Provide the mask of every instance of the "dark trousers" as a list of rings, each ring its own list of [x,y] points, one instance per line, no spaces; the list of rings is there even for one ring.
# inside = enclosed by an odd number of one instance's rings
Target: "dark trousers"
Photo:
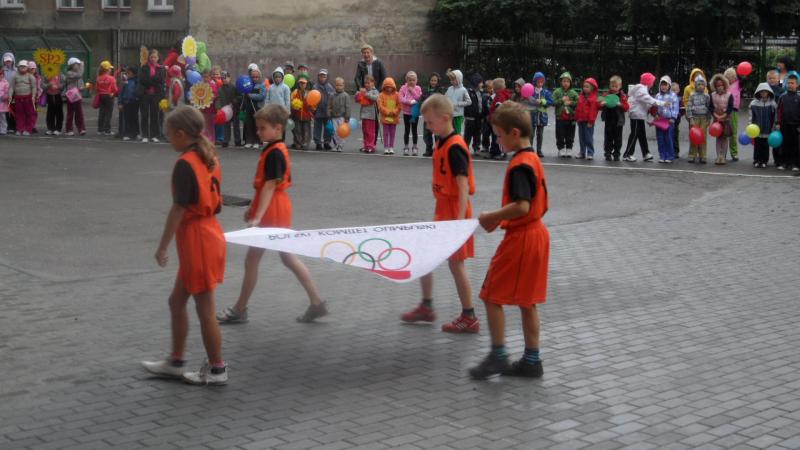
[[[140,124],[142,137],[150,139],[155,138],[159,138],[161,134],[160,129],[159,109],[158,105],[159,99],[156,94],[144,94],[140,104],[141,120]]]
[[[471,145],[474,152],[478,152],[480,147],[481,135],[481,122],[480,118],[474,118],[466,117],[464,126],[465,130],[464,137],[466,143],[468,147]]]
[[[681,113],[675,121],[673,129],[673,143],[674,157],[677,158],[679,157],[679,126],[682,120],[683,114]]]
[[[258,144],[259,141],[256,135],[255,121],[254,116],[255,113],[247,113],[244,122],[244,138],[245,144]]]
[[[606,157],[613,156],[620,157],[623,137],[623,126],[612,123],[610,124],[606,122],[604,130],[604,154]]]
[[[767,138],[763,138],[759,137],[759,138],[754,139],[754,162],[767,164],[769,160],[769,147]]]
[[[64,115],[62,98],[60,94],[47,94],[47,110],[46,117],[47,129],[50,131],[61,131],[63,124]]]
[[[426,146],[426,153],[431,154],[433,151],[433,146],[434,142],[433,140],[433,136],[431,132],[428,128],[424,122],[423,125],[423,140]]]
[[[332,134],[327,126],[327,124],[330,119],[326,117],[320,118],[315,118],[313,122],[313,139],[315,144],[319,145],[326,144],[330,144],[332,138]]]
[[[556,141],[557,149],[561,150],[565,148],[572,149],[574,142],[576,127],[575,121],[569,120],[556,120]]]
[[[532,131],[535,136],[535,140],[536,150],[539,155],[542,155],[543,136],[545,125],[535,125]]]
[[[238,106],[234,105],[233,108],[233,115],[230,121],[223,125],[224,131],[224,137],[223,144],[230,144],[231,136],[232,134],[234,141],[234,145],[239,146],[242,142],[241,130],[239,118],[239,110]]]
[[[100,95],[100,104],[98,118],[98,132],[107,133],[111,132],[111,122],[114,104],[114,97],[111,95]]]
[[[788,169],[796,166],[800,166],[800,162],[798,158],[800,140],[798,136],[798,127],[800,124],[781,124],[781,131],[784,139],[781,148],[781,164]]]
[[[624,156],[626,157],[634,155],[637,140],[639,142],[643,156],[649,155],[649,150],[646,135],[645,121],[642,119],[630,119],[631,129],[628,139]]]
[[[405,114],[403,115],[404,127],[404,147],[408,148],[409,142],[409,135],[411,135],[411,140],[413,144],[413,148],[417,146],[418,138],[417,126],[418,122],[418,118],[414,121],[412,115]]]
[[[120,134],[131,139],[135,139],[140,134],[139,115],[140,106],[139,102],[131,102],[133,103],[124,104],[123,109],[120,115],[123,117],[123,125]]]

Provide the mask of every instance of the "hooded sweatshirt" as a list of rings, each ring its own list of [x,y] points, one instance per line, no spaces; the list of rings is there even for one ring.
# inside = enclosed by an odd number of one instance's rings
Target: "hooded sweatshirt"
[[[279,104],[290,110],[291,100],[291,89],[283,82],[283,78],[279,83],[275,79],[275,74],[285,75],[282,67],[278,66],[273,72],[272,77],[273,79],[273,83],[266,94],[265,104]]]
[[[10,86],[7,80],[3,77],[4,78],[0,78],[0,113],[4,113],[9,111],[9,98]]]
[[[335,90],[332,84],[327,81],[327,78],[325,83],[321,83],[317,81],[313,84],[313,89],[318,90],[321,95],[320,101],[316,107],[315,114],[315,118],[328,118],[329,102],[335,93]]]
[[[750,122],[759,126],[760,130],[759,138],[764,138],[768,137],[775,124],[777,109],[777,105],[774,99],[774,94],[768,83],[762,81],[758,86],[755,92],[754,98],[750,104]],[[760,94],[762,92],[767,92],[769,96],[766,101],[762,100]]]
[[[467,90],[463,85],[463,73],[459,70],[453,70],[452,73],[456,80],[456,84],[449,87],[445,93],[446,97],[450,100],[453,105],[454,109],[453,117],[460,117],[464,116],[464,107],[472,104]]]
[[[689,79],[688,83],[684,89],[683,96],[682,100],[684,105],[688,105],[689,98],[695,90],[695,80],[697,76],[701,76],[705,80],[707,80],[706,76],[702,70],[698,68],[694,68],[690,73]]]
[[[65,74],[66,82],[65,91],[75,88],[79,90],[79,91],[83,89],[84,85],[82,77],[84,68],[83,67],[83,62],[79,62],[69,66]]]
[[[599,109],[599,104],[597,91],[599,87],[595,79],[591,78],[587,78],[584,82],[590,84],[593,88],[591,92],[588,95],[582,91],[579,95],[578,104],[575,111],[575,120],[578,122],[582,122],[595,123]]]
[[[378,100],[378,108],[379,110],[381,123],[387,125],[398,125],[401,110],[400,98],[393,78],[387,76],[384,80],[381,92],[380,92]],[[392,93],[387,92],[391,87]]]
[[[646,120],[649,111],[652,106],[664,106],[665,102],[652,97],[649,92],[649,87],[642,83],[634,85],[629,91],[630,118],[633,120]],[[642,79],[646,74],[643,74]]]
[[[721,74],[715,74],[712,78],[710,85],[712,92],[711,97],[713,109],[716,114],[727,114],[727,119],[724,120],[726,121],[730,120],[730,115],[733,111],[733,97],[729,90],[730,85],[727,79]],[[715,87],[718,81],[723,81],[725,88],[725,92],[722,94],[718,94]]]
[[[680,102],[677,94],[673,93],[671,88],[672,82],[671,78],[665,74],[659,81],[659,92],[656,96],[656,99],[665,102],[669,102],[671,106],[660,106],[658,109],[658,117],[676,120],[680,112]],[[666,94],[661,91],[661,86],[665,82],[668,86],[668,90]]]
[[[9,52],[3,53],[3,68],[5,75],[5,79],[11,84],[17,72],[16,69],[16,60],[14,54]],[[5,60],[10,57],[12,61],[11,67],[7,67],[5,64]]]
[[[564,72],[559,77],[559,86],[553,93],[553,102],[555,109],[556,120],[574,120],[574,114],[577,102],[578,102],[578,93],[571,87],[565,90],[560,85],[561,80],[565,78],[569,79],[572,83],[572,75],[568,72]],[[571,103],[569,106],[565,105],[563,97],[567,96]]]
[[[710,97],[707,93],[707,84],[703,75],[699,75],[695,79],[694,85],[692,87],[691,93],[685,104],[686,112],[686,117],[690,120],[694,118],[704,118],[708,119],[711,115],[711,102]],[[706,87],[702,93],[697,90],[696,87],[700,82]]]

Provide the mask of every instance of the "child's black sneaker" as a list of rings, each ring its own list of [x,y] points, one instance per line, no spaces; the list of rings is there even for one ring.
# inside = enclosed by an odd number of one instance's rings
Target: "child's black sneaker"
[[[511,364],[511,366],[501,374],[505,376],[510,376],[534,378],[540,378],[543,374],[543,369],[542,362],[540,361],[534,363],[526,362],[524,358]]]
[[[476,380],[486,380],[488,377],[501,374],[509,370],[510,366],[507,358],[498,358],[490,353],[479,365],[474,367],[469,370],[469,375]]]

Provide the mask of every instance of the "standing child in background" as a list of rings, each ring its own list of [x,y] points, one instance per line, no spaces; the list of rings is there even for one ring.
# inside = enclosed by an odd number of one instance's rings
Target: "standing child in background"
[[[216,135],[215,128],[216,112],[215,103],[218,89],[216,83],[213,79],[211,69],[207,69],[202,72],[203,81],[210,86],[213,98],[210,104],[204,108],[200,109],[205,121],[204,135],[209,141],[216,144]]]
[[[447,97],[437,94],[429,97],[421,107],[425,122],[437,137],[437,145],[433,156],[432,187],[435,203],[434,221],[460,220],[472,218],[470,198],[475,192],[475,182],[470,153],[465,141],[452,125],[453,106]],[[474,257],[474,237],[470,237],[464,245],[453,253],[448,260],[448,265],[454,280],[462,307],[461,314],[451,322],[442,325],[442,332],[459,333],[479,333],[479,322],[475,315],[469,278],[465,266],[465,260]],[[421,278],[422,301],[417,307],[401,316],[403,322],[432,322],[437,319],[433,307],[433,274],[429,273]]]
[[[329,111],[328,115],[332,119],[334,132],[333,134],[334,152],[341,152],[346,142],[346,138],[339,135],[338,131],[343,124],[349,123],[351,115],[350,96],[345,90],[345,80],[341,77],[336,77],[334,85],[335,93],[329,101]]]
[[[781,97],[787,92],[780,81],[780,73],[776,68],[767,72],[766,79],[769,86],[773,92],[775,102],[779,104]],[[781,158],[781,146],[772,148],[773,161],[776,166],[780,164]]]
[[[494,136],[491,125],[489,121],[489,115],[494,94],[493,80],[487,80],[484,84],[484,91],[482,95],[481,121],[482,125],[481,148],[481,152],[489,152],[491,146],[494,141]]]
[[[182,106],[166,116],[165,134],[174,150],[181,153],[172,173],[172,189],[173,201],[155,257],[159,266],[165,267],[168,261],[167,253],[170,242],[175,237],[179,263],[178,272],[169,301],[172,336],[172,352],[165,360],[141,362],[146,370],[159,376],[182,379],[187,382],[200,385],[222,385],[227,383],[228,375],[222,355],[220,329],[215,317],[215,288],[224,278],[226,246],[222,228],[216,218],[222,207],[220,166],[213,144],[203,136],[204,122],[202,115],[196,108]],[[184,372],[186,339],[189,331],[189,320],[186,308],[190,296],[194,297],[207,359],[198,372]]]
[[[221,84],[218,89],[215,103],[217,110],[222,110],[228,106],[232,112],[232,116],[230,120],[220,125],[216,125],[216,136],[224,149],[230,145],[231,135],[231,125],[236,121],[234,132],[234,141],[236,145],[239,145],[241,138],[238,126],[238,112],[236,106],[238,103],[238,92],[232,81],[230,74],[226,71],[221,71]]]
[[[100,65],[99,74],[95,83],[96,94],[100,96],[100,102],[98,118],[98,134],[112,136],[111,127],[111,123],[115,96],[119,93],[116,80],[111,74],[113,67],[108,61],[103,61]]]
[[[399,97],[402,108],[404,128],[404,145],[403,156],[409,156],[409,134],[411,135],[412,147],[411,155],[418,156],[418,151],[417,145],[418,139],[418,134],[417,130],[418,118],[413,116],[412,111],[419,102],[422,96],[422,90],[417,84],[417,75],[413,70],[406,73],[406,83],[400,88]]]
[[[295,125],[292,131],[293,135],[293,141],[292,148],[300,150],[306,150],[311,140],[311,125],[314,115],[313,111],[306,100],[308,91],[309,77],[304,71],[297,76],[296,87],[291,96],[291,100],[292,112],[291,116]]]
[[[695,163],[706,164],[706,158],[707,147],[706,136],[706,131],[709,125],[712,109],[710,96],[706,92],[706,81],[703,75],[697,75],[694,79],[693,85],[686,103],[686,115],[690,128],[697,127],[703,131],[703,142],[700,144],[691,143],[689,153],[689,163]],[[684,92],[689,88],[688,85]]]
[[[362,151],[366,153],[375,153],[377,138],[376,134],[377,126],[375,118],[377,115],[377,102],[379,98],[379,93],[375,87],[375,78],[371,75],[366,75],[364,79],[364,87],[359,90],[355,97],[356,102],[360,104],[360,111],[359,116],[361,120],[361,124],[363,139],[363,146]]]
[[[507,101],[512,100],[513,96],[513,92],[506,88],[506,83],[504,78],[497,78],[493,80],[494,91],[495,93],[490,106],[488,119],[491,121],[492,114],[502,104]],[[488,159],[497,160],[505,160],[506,156],[500,149],[496,141],[496,136],[492,135],[492,142]]]
[[[523,98],[521,92],[522,88],[526,81],[522,78],[518,78],[514,83],[514,93],[512,99],[514,101],[522,104],[526,106],[523,102]]]
[[[16,75],[10,85],[10,97],[13,103],[13,111],[16,122],[16,135],[30,136],[34,126],[35,114],[35,100],[38,96],[39,86],[36,81],[35,76],[28,72],[27,60],[21,60],[18,64],[18,70]]]
[[[597,92],[599,86],[595,79],[590,77],[584,81],[575,112],[575,119],[578,125],[579,141],[579,154],[575,157],[578,159],[584,159],[593,160],[594,154],[594,146],[593,142],[594,126],[599,110],[599,104]]]
[[[779,170],[790,169],[795,172],[800,171],[800,157],[798,147],[800,140],[800,98],[798,94],[798,85],[799,77],[797,71],[792,71],[787,74],[785,81],[787,92],[779,99],[776,117],[776,127],[780,130],[783,135],[783,140],[780,163],[777,167]]]
[[[741,87],[739,79],[735,68],[729,68],[725,70],[723,74],[729,83],[729,91],[733,98],[733,110],[731,114],[730,122],[732,133],[732,137],[729,141],[729,148],[732,161],[736,162],[739,160],[738,155],[738,113],[741,101]]]
[[[722,74],[716,74],[712,77],[711,84],[714,90],[711,96],[712,106],[713,108],[712,115],[715,121],[720,123],[723,127],[723,131],[721,135],[716,138],[716,157],[715,164],[720,165],[726,164],[728,145],[728,139],[732,136],[731,119],[734,101],[733,96],[729,91],[729,83],[726,77]]]
[[[651,107],[656,106],[665,106],[664,102],[657,100],[650,95],[649,91],[657,78],[651,73],[647,72],[640,75],[640,83],[632,87],[628,93],[631,129],[628,139],[624,156],[624,161],[635,162],[636,158],[634,155],[637,139],[640,146],[644,162],[653,161],[653,156],[649,151],[646,134],[645,122]]]
[[[292,201],[286,191],[292,186],[292,171],[289,153],[282,139],[284,128],[289,118],[289,111],[281,105],[270,104],[256,112],[255,119],[259,139],[266,143],[259,159],[253,185],[256,191],[252,202],[244,217],[247,225],[257,227],[267,227],[290,228],[292,221]],[[247,307],[257,282],[259,265],[266,249],[249,246],[245,262],[245,272],[238,300],[234,306],[225,309],[217,314],[216,319],[222,323],[244,323],[248,321]],[[304,314],[296,318],[297,322],[308,323],[327,314],[326,303],[321,300],[316,287],[307,268],[295,254],[279,252],[280,260],[294,274],[309,296],[310,304]]]
[[[9,100],[10,84],[5,78],[5,71],[0,71],[0,136],[5,136],[8,132],[7,114],[9,110]]]
[[[183,75],[180,66],[174,65],[169,68],[168,73],[167,99],[168,103],[168,111],[171,111],[182,105],[186,104],[185,85]]]
[[[10,86],[16,74],[15,58],[13,53],[7,52],[3,54],[3,65],[2,69],[4,73],[4,78],[9,84],[9,93],[10,91]],[[13,132],[16,130],[14,117],[10,107],[11,96],[7,100],[7,112],[3,114],[6,120],[7,128],[6,132]]]
[[[622,134],[625,121],[625,113],[629,108],[627,95],[622,90],[622,80],[620,76],[614,75],[609,80],[609,88],[606,95],[600,104],[602,108],[601,115],[601,119],[605,122],[604,131],[604,155],[606,161],[619,161],[621,152],[622,142]],[[619,100],[613,107],[610,107],[606,99],[608,95],[616,95]]]
[[[753,166],[757,168],[766,168],[769,160],[769,149],[768,138],[775,125],[777,107],[772,90],[767,83],[760,83],[755,92],[755,97],[750,104],[750,123],[755,124],[760,128],[760,135],[754,139],[754,151]]]
[[[64,119],[63,100],[64,91],[66,80],[63,74],[59,73],[48,79],[43,80],[43,84],[42,88],[47,100],[47,108],[46,119],[47,129],[46,134],[57,136],[61,134]]]
[[[682,118],[685,114],[685,105],[682,100],[681,95],[680,86],[677,81],[673,81],[671,87],[672,91],[678,99],[679,107],[679,112],[673,128],[673,135],[672,140],[674,155],[674,159],[679,159],[680,148],[679,143],[679,131],[680,125]]]
[[[394,143],[397,123],[399,122],[399,117],[401,109],[400,104],[400,99],[396,89],[396,85],[392,77],[387,77],[384,80],[381,92],[379,96],[378,107],[383,127],[384,155],[394,155]]]
[[[481,80],[481,76],[476,73],[471,76],[467,91],[471,101],[471,105],[464,107],[465,126],[464,139],[468,146],[472,147],[473,156],[478,156],[480,148],[481,132],[482,99],[480,90]]]
[[[289,111],[291,107],[291,90],[284,82],[284,70],[279,66],[275,68],[272,74],[273,83],[267,91],[266,96],[265,105],[276,104],[283,106]]]
[[[139,133],[139,119],[140,99],[137,92],[137,67],[131,66],[126,69],[127,76],[121,91],[119,98],[121,109],[119,113],[124,117],[123,122],[123,140],[128,141],[136,138]]]
[[[440,76],[437,72],[432,72],[429,78],[429,82],[427,87],[423,92],[420,98],[419,102],[422,103],[429,97],[434,94],[443,94],[443,89],[439,86]],[[423,156],[430,157],[433,155],[433,135],[424,122],[423,125],[423,140],[426,146],[425,152]]]
[[[500,107],[493,116],[492,123],[503,151],[514,153],[507,167],[503,186],[502,207],[494,211],[481,213],[478,221],[487,232],[493,232],[498,226],[505,229],[505,234],[492,259],[480,293],[486,309],[491,338],[490,354],[479,364],[468,371],[472,378],[482,380],[496,374],[533,378],[542,377],[543,370],[540,354],[540,322],[537,305],[546,302],[550,241],[549,233],[542,220],[548,209],[548,192],[543,165],[531,147],[532,128],[528,112],[520,104],[508,103]],[[517,306],[520,311],[525,349],[521,359],[509,366],[505,338],[505,323],[504,306]]]
[[[329,119],[329,112],[328,103],[335,92],[334,88],[328,81],[328,73],[327,69],[320,69],[318,73],[318,81],[313,85],[313,89],[319,91],[321,95],[321,101],[315,106],[314,117],[313,139],[316,145],[316,150],[332,150],[330,143],[333,135],[328,125]]]
[[[555,108],[556,125],[555,130],[558,155],[561,158],[571,158],[574,141],[575,131],[575,110],[579,98],[577,93],[572,89],[572,78],[570,72],[564,72],[559,76],[560,87],[553,92],[553,101]]]
[[[532,123],[532,129],[535,136],[535,142],[537,155],[541,158],[543,155],[542,147],[543,143],[543,135],[544,127],[548,125],[548,117],[547,108],[553,104],[553,99],[552,94],[545,86],[546,78],[542,72],[536,72],[533,77],[534,93],[532,99],[534,106],[530,111]]]
[[[451,84],[445,93],[446,97],[450,100],[454,107],[453,120],[453,126],[457,133],[461,134],[463,130],[464,118],[464,107],[471,105],[471,100],[467,91],[463,84],[463,73],[459,70],[448,70],[446,73]]]
[[[84,84],[82,78],[84,69],[83,64],[79,59],[73,57],[68,60],[68,67],[65,76],[66,81],[65,86],[65,96],[67,101],[66,132],[66,136],[74,136],[73,126],[81,136],[85,135],[85,123],[82,105],[82,97],[81,93],[84,88]]]
[[[659,163],[672,163],[674,159],[673,136],[673,132],[676,127],[676,122],[680,112],[679,98],[672,90],[672,82],[669,76],[665,75],[661,77],[659,84],[659,92],[656,97],[657,100],[663,101],[665,105],[658,108],[657,117],[667,119],[669,125],[667,129],[657,128],[656,133],[659,155]]]
[[[243,96],[242,105],[241,110],[245,111],[244,130],[244,134],[245,148],[259,148],[259,143],[255,127],[255,121],[254,117],[256,112],[262,107],[266,96],[266,89],[261,80],[261,71],[257,68],[250,71],[250,76],[253,86],[251,92]],[[306,76],[306,81],[309,79]]]
[[[38,120],[38,108],[40,105],[40,101],[44,91],[41,75],[38,72],[38,68],[35,61],[29,60],[28,65],[29,73],[31,73],[35,78],[37,86],[37,97],[34,98],[34,106],[33,127],[31,131],[33,134],[38,133],[38,129],[36,127]]]

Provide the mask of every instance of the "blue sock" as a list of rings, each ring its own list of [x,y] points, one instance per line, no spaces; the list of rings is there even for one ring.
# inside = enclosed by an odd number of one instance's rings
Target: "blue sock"
[[[533,364],[541,361],[539,354],[539,348],[525,348],[523,358],[525,362]]]
[[[501,359],[506,359],[508,356],[505,345],[492,345],[491,350],[491,356],[496,359],[500,360]]]

